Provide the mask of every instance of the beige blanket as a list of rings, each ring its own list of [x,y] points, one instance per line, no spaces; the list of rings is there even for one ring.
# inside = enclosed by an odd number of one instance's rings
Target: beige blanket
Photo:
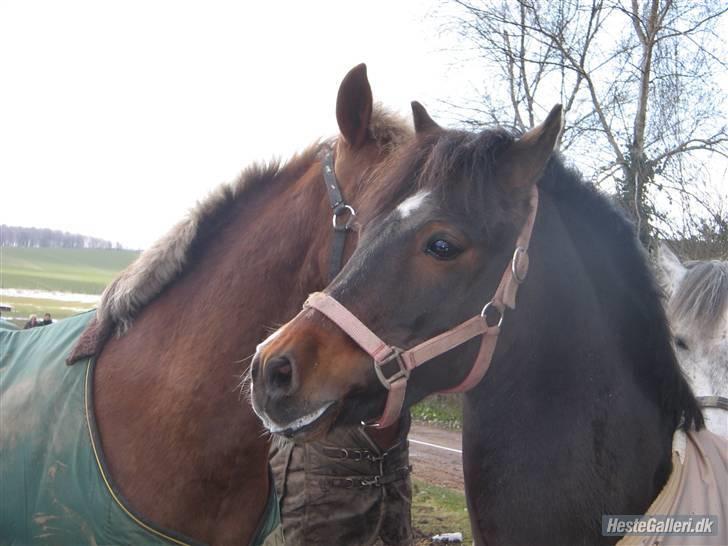
[[[704,429],[697,432],[677,432],[674,439],[673,471],[662,491],[649,508],[645,516],[660,515],[707,515],[716,516],[717,534],[713,536],[682,536],[676,535],[626,536],[618,542],[618,546],[728,546],[728,439],[716,435]]]

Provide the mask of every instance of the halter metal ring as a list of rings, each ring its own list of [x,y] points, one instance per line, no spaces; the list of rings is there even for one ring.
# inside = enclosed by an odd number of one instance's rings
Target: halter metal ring
[[[528,269],[528,256],[526,248],[520,246],[516,247],[512,258],[511,265],[511,269],[513,277],[517,284],[522,284],[525,280],[527,275]],[[525,259],[525,270],[521,276],[518,266],[519,258]]]
[[[487,317],[486,315],[489,308],[493,303],[492,299],[484,306],[480,314],[480,316],[486,319],[486,324],[487,322]],[[504,312],[499,309],[495,308],[499,311],[500,317],[496,327],[500,328],[501,327],[504,319]]]
[[[338,231],[349,230],[353,221],[356,216],[356,212],[352,206],[348,205],[343,205],[338,213],[334,213],[332,219],[332,224],[334,229]],[[338,219],[342,216],[346,216],[348,212],[348,218],[345,224],[341,226],[338,222]]]

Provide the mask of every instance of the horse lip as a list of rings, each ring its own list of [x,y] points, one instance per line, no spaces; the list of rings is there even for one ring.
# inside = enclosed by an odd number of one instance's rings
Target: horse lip
[[[281,426],[271,423],[270,432],[282,435],[290,438],[291,437],[313,427],[317,424],[326,416],[330,413],[330,409],[334,408],[335,401],[330,401],[325,403],[316,410],[285,425]]]

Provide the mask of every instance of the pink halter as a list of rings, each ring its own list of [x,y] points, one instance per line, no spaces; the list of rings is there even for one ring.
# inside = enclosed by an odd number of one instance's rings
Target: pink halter
[[[489,368],[500,331],[506,306],[515,309],[518,286],[525,280],[528,270],[528,249],[538,206],[538,189],[534,186],[531,193],[529,215],[518,237],[512,259],[504,273],[492,299],[484,306],[480,314],[443,333],[429,339],[407,350],[402,350],[383,341],[338,301],[327,294],[320,292],[311,294],[304,304],[304,308],[314,308],[338,325],[345,332],[366,352],[373,358],[375,371],[380,381],[389,392],[382,416],[370,426],[382,428],[392,425],[399,418],[404,400],[408,378],[413,369],[434,358],[478,336],[482,336],[481,346],[473,366],[463,381],[455,387],[440,392],[466,392],[479,383]],[[496,325],[487,325],[486,312],[491,306],[499,311],[500,319]],[[387,375],[385,368],[396,366],[394,373]]]

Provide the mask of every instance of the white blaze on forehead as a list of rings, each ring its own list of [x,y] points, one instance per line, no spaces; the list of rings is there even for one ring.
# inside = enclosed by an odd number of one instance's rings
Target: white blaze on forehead
[[[396,209],[402,218],[407,218],[409,215],[420,207],[426,199],[430,192],[428,191],[422,190],[404,200]]]

